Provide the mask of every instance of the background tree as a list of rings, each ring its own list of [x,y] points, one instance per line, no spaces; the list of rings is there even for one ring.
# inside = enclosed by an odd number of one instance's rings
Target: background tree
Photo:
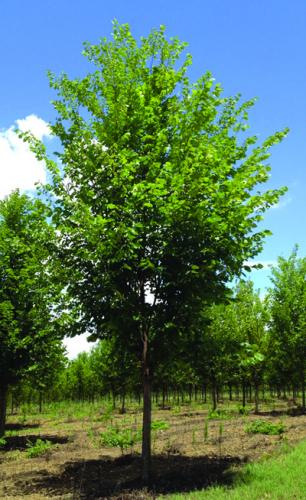
[[[132,391],[137,383],[139,367],[137,366],[138,360],[130,353],[126,349],[122,349],[122,344],[118,342],[118,337],[109,338],[101,340],[97,346],[91,350],[91,365],[96,375],[100,376],[102,384],[102,389],[103,393],[112,393],[113,405],[115,408],[116,402],[116,396],[120,395],[121,401],[121,413],[125,413],[125,402],[127,393]]]
[[[0,381],[0,438],[4,431],[6,412],[6,397],[9,386],[18,382],[27,370],[36,369],[38,363],[46,362],[54,343],[58,343],[60,317],[56,307],[56,301],[59,291],[58,286],[52,280],[52,262],[51,254],[54,243],[54,231],[47,221],[45,208],[40,201],[32,201],[25,195],[20,195],[18,190],[0,202]]]
[[[251,281],[240,282],[237,288],[235,306],[238,323],[240,346],[238,362],[243,383],[243,407],[245,404],[245,398],[246,382],[253,386],[255,391],[255,413],[259,412],[259,388],[263,380],[265,366],[269,339],[268,324],[268,314],[265,302],[260,299],[259,291],[255,291]]]
[[[271,342],[270,349],[273,363],[281,374],[281,382],[284,387],[289,380],[295,380],[295,383],[300,386],[302,393],[302,404],[304,411],[306,406],[305,399],[306,343],[306,258],[297,258],[297,246],[288,259],[278,257],[278,265],[272,268],[272,279],[273,287],[269,291],[269,297],[271,316]]]
[[[38,397],[39,412],[42,413],[43,402],[46,397],[48,397],[48,393],[52,391],[52,387],[56,386],[60,375],[64,369],[67,363],[67,359],[65,355],[65,349],[60,338],[50,338],[49,336],[46,338],[40,338],[41,341],[33,343],[32,356],[33,362],[26,371],[26,378],[32,393],[37,391]]]
[[[60,232],[62,259],[69,272],[68,294],[81,310],[79,326],[92,333],[92,339],[114,336],[119,339],[123,348],[135,354],[142,363],[144,408],[143,417],[143,479],[148,481],[150,458],[151,385],[154,367],[166,359],[168,352],[177,348],[181,337],[186,334],[205,302],[221,299],[226,292],[227,283],[242,270],[245,261],[260,252],[267,231],[256,231],[256,227],[266,209],[278,200],[284,190],[255,191],[255,187],[268,179],[269,168],[265,162],[269,156],[269,148],[283,138],[285,132],[276,134],[250,151],[257,137],[247,137],[243,143],[241,133],[246,127],[248,110],[254,102],[240,103],[240,97],[226,98],[221,96],[222,90],[207,72],[194,83],[189,82],[186,71],[191,62],[190,55],[183,60],[182,52],[186,45],[175,38],[167,42],[163,27],[152,32],[138,43],[131,34],[128,26],[115,23],[111,42],[104,39],[97,45],[86,44],[84,54],[95,67],[94,71],[81,79],[71,80],[65,74],[58,78],[50,74],[51,86],[59,93],[54,105],[59,115],[51,128],[62,144],[64,150],[59,153],[62,167],[47,158],[43,145],[28,137],[39,158],[46,159],[52,178],[48,190],[53,195],[54,219]]]

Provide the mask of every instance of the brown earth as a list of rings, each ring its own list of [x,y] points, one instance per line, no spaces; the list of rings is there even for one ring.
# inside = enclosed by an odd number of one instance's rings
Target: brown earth
[[[153,421],[161,421],[169,423],[169,429],[153,432],[153,442],[152,479],[149,489],[143,489],[140,478],[141,465],[140,454],[140,444],[135,445],[133,450],[127,449],[122,456],[120,449],[101,446],[99,438],[101,432],[111,425],[132,428],[140,428],[141,414],[134,411],[123,415],[116,414],[106,422],[97,414],[80,418],[45,418],[22,425],[11,419],[7,427],[10,431],[0,452],[0,498],[37,500],[47,498],[66,500],[89,499],[143,499],[154,498],[168,493],[193,491],[214,484],[230,484],[241,463],[271,455],[284,444],[293,444],[306,438],[306,415],[288,415],[284,404],[277,410],[263,412],[259,415],[240,416],[231,414],[229,410],[226,418],[207,420],[208,409],[184,407],[174,410],[154,410]],[[248,423],[259,419],[276,423],[283,422],[287,431],[280,435],[247,434],[245,428]],[[50,441],[52,445],[48,451],[36,458],[28,458],[26,450],[29,442],[35,443],[37,438]]]

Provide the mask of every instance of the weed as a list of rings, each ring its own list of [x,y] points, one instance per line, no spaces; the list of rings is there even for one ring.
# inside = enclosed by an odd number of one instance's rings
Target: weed
[[[99,434],[92,428],[91,428],[87,431],[87,435],[95,448],[99,447],[99,438],[98,440]]]
[[[113,411],[113,405],[111,404],[107,404],[105,407],[104,411],[102,413],[97,419],[98,421],[105,422],[111,421],[112,423]]]
[[[156,420],[151,423],[151,427],[152,431],[156,431],[165,430],[169,429],[169,423],[160,420]]]
[[[18,436],[19,434],[19,432],[15,430],[9,430],[5,431],[5,437],[11,437]]]
[[[121,430],[117,427],[110,426],[106,431],[101,433],[100,437],[100,441],[102,445],[106,446],[115,447],[119,447],[122,454],[126,448],[133,447],[136,443],[141,441],[141,431],[137,430],[129,429],[123,429]]]
[[[223,423],[220,423],[219,426],[219,436],[218,440],[219,444],[219,454],[220,458],[222,454],[221,452],[222,450],[221,446],[222,444],[223,428]]]
[[[278,435],[284,433],[286,429],[283,423],[281,422],[275,424],[271,422],[267,421],[256,420],[251,423],[245,427],[245,432],[254,434],[258,433],[270,435]]]
[[[1,437],[0,438],[0,448],[5,446],[7,442],[5,438]]]
[[[250,410],[249,410],[245,407],[241,405],[237,405],[237,410],[239,415],[249,416],[248,415],[250,414]]]
[[[27,442],[27,449],[26,454],[28,458],[34,458],[42,455],[48,451],[52,446],[51,442],[47,440],[45,441],[41,439],[37,439],[34,445],[29,439]]]
[[[213,410],[211,409],[208,413],[208,419],[225,419],[230,418],[230,415],[224,410],[219,409]]]
[[[204,442],[206,442],[208,438],[208,420],[206,420],[204,425],[204,429],[203,434]]]

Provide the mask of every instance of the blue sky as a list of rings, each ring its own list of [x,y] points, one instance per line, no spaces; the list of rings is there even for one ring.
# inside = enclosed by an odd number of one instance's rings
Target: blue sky
[[[259,260],[267,264],[275,262],[279,254],[287,258],[296,242],[300,247],[300,256],[305,255],[306,243],[305,221],[306,213],[306,199],[304,192],[306,181],[306,69],[305,55],[306,43],[306,0],[256,0],[220,0],[216,2],[204,0],[157,0],[153,1],[93,0],[12,0],[1,3],[0,28],[1,61],[0,100],[0,197],[16,184],[27,189],[34,180],[44,178],[40,165],[32,163],[27,151],[12,140],[12,127],[16,125],[16,120],[25,125],[30,123],[38,130],[37,135],[48,140],[48,132],[44,124],[55,117],[50,101],[55,97],[48,85],[46,72],[49,68],[57,74],[65,70],[71,77],[83,75],[89,68],[81,53],[83,40],[97,43],[100,37],[111,35],[111,19],[129,23],[135,36],[147,35],[151,28],[164,24],[169,36],[176,36],[189,43],[189,51],[193,56],[193,64],[189,76],[194,80],[207,70],[211,71],[216,80],[222,84],[226,95],[241,93],[244,100],[257,96],[259,100],[250,115],[250,131],[263,139],[268,135],[287,126],[292,130],[283,143],[273,149],[271,158],[272,174],[269,187],[288,186],[288,192],[279,205],[266,215],[264,226],[272,230],[273,236],[268,238]],[[251,273],[257,287],[263,288],[269,285],[269,269]]]

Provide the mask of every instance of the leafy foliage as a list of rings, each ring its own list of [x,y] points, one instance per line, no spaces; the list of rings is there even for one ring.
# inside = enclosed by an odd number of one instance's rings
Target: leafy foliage
[[[169,423],[164,421],[158,420],[151,422],[151,429],[154,431],[166,430],[169,429]]]
[[[127,428],[121,429],[119,427],[111,426],[105,431],[101,433],[101,439],[100,437],[101,444],[105,446],[118,447],[121,449],[122,455],[126,448],[133,447],[137,442],[141,441],[141,431]]]
[[[247,433],[251,433],[254,434],[258,433],[270,435],[278,435],[284,433],[286,429],[285,428],[284,424],[280,422],[275,424],[271,422],[267,421],[260,420],[256,420],[251,423],[247,425],[245,429]]]
[[[43,455],[48,451],[49,451],[52,446],[51,442],[47,440],[37,439],[35,443],[34,444],[30,441],[27,442],[27,447],[26,454],[28,458],[35,458]]]

